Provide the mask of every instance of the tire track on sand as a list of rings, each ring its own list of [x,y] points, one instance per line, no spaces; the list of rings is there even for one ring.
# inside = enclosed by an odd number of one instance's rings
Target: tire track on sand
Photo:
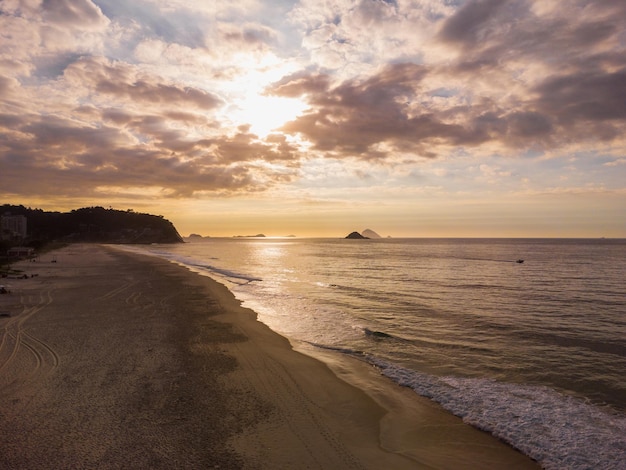
[[[120,294],[121,293],[137,284],[140,281],[129,281],[131,282],[126,282],[121,285],[98,297],[94,300],[106,300]]]
[[[30,382],[50,373],[60,365],[60,357],[54,348],[48,343],[34,336],[26,327],[27,322],[53,302],[52,289],[39,292],[38,304],[30,306],[33,296],[22,296],[20,300],[23,307],[22,312],[5,324],[3,330],[2,338],[0,342],[0,372],[4,380],[4,390],[13,389],[19,389]]]
[[[22,312],[8,321],[2,330],[4,330],[0,344],[0,357],[7,356],[5,360],[0,365],[0,373],[14,362],[16,357],[23,342],[24,331],[24,324],[31,318],[47,306],[53,302],[52,290],[48,289],[39,293],[39,299],[38,304],[28,307],[29,300],[30,296],[26,297],[22,296],[20,301],[23,308]],[[58,365],[58,356],[51,347],[42,341],[38,341],[46,346],[44,348],[48,350],[52,353],[54,365]],[[7,355],[7,348],[9,350]]]

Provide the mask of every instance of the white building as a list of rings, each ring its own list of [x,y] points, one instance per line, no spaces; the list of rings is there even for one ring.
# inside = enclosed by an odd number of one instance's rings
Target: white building
[[[0,217],[0,231],[2,239],[22,239],[27,237],[27,218],[22,215],[15,215],[5,214]]]

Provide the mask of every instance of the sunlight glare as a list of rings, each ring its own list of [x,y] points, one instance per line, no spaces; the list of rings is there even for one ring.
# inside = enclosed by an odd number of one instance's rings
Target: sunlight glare
[[[291,120],[302,114],[307,107],[305,103],[297,99],[272,96],[255,95],[247,97],[241,106],[240,110],[234,113],[234,120],[242,124],[249,124],[251,132],[263,138],[275,130]]]
[[[300,115],[307,109],[308,105],[301,99],[270,95],[271,85],[282,78],[296,71],[299,67],[296,62],[287,62],[273,54],[268,53],[260,56],[241,55],[237,60],[239,75],[232,76],[228,81],[222,84],[224,92],[230,97],[230,105],[225,110],[224,118],[235,127],[250,125],[250,131],[263,139],[274,130]]]

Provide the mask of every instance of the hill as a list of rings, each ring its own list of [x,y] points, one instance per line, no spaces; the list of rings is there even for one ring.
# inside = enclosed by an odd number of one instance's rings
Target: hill
[[[27,233],[26,238],[17,240],[4,230],[2,234],[4,242],[14,244],[18,242],[25,245],[37,247],[50,242],[84,242],[145,244],[154,243],[177,243],[183,241],[173,224],[161,216],[135,212],[131,209],[124,211],[94,207],[83,208],[64,213],[58,212],[46,212],[40,209],[33,209],[20,206],[4,204],[0,208],[0,216],[25,216],[27,221]]]

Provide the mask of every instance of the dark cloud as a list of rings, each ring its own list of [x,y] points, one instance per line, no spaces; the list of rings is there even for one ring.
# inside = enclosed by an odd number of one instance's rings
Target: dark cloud
[[[121,126],[125,125],[131,122],[134,118],[133,114],[123,110],[114,108],[104,109],[102,112],[102,117],[105,122],[109,121],[116,125]]]
[[[8,114],[0,114],[0,128],[11,129],[11,128],[16,129],[24,123],[24,117]]]
[[[470,0],[445,21],[440,32],[440,38],[444,41],[464,44],[467,47],[480,41],[487,35],[494,22],[498,22],[497,15],[498,11],[508,0]]]
[[[87,126],[54,116],[46,116],[36,121],[22,126],[19,130],[24,133],[32,136],[34,147],[46,153],[48,148],[62,148],[68,157],[74,152],[89,148],[110,148],[121,143],[126,140],[120,133],[118,129],[106,126],[92,127]]]
[[[198,108],[207,109],[211,109],[216,107],[222,102],[217,97],[207,92],[189,87],[181,87],[177,85],[170,85],[158,83],[152,83],[143,79],[139,79],[131,83],[123,83],[107,80],[103,80],[98,83],[96,89],[100,93],[113,95],[119,98],[128,99],[132,101],[175,106],[179,105],[188,106],[192,105]]]
[[[273,136],[264,142],[244,129],[232,136],[218,136],[210,138],[190,139],[186,132],[171,128],[171,119],[201,121],[201,117],[187,113],[168,113],[162,115],[136,115],[122,110],[108,109],[102,112],[102,120],[111,124],[92,126],[80,122],[53,116],[24,118],[11,115],[0,115],[0,166],[3,170],[0,175],[3,191],[37,195],[56,194],[61,187],[68,196],[98,196],[95,192],[101,186],[132,187],[159,187],[172,197],[190,196],[199,191],[220,192],[261,190],[293,177],[298,166],[297,149],[287,142],[284,137]],[[275,172],[259,162],[281,162],[284,168],[292,167],[291,171]]]
[[[534,145],[541,147],[557,146],[564,142],[577,142],[615,139],[626,122],[626,45],[623,38],[623,26],[626,22],[626,3],[606,1],[591,2],[577,1],[568,2],[567,10],[560,8],[535,11],[532,6],[551,7],[520,0],[497,1],[496,0],[469,1],[442,25],[438,38],[447,44],[451,44],[460,52],[458,60],[450,63],[442,74],[442,79],[460,74],[471,88],[472,83],[483,84],[487,76],[494,83],[509,81],[515,92],[500,107],[508,110],[496,109],[498,124],[485,127],[477,120],[473,125],[485,131],[489,138],[499,140],[511,147]],[[543,74],[531,73],[524,77],[530,65]]]
[[[412,64],[394,64],[366,80],[360,81],[349,80],[335,87],[331,87],[329,77],[319,74],[295,74],[275,84],[271,92],[285,96],[303,96],[311,105],[311,111],[284,126],[283,131],[301,134],[314,144],[314,148],[334,157],[384,158],[396,151],[410,152],[431,156],[436,155],[438,146],[477,146],[488,142],[513,149],[546,149],[558,146],[561,142],[607,140],[617,137],[619,127],[623,127],[626,120],[626,71],[606,72],[598,71],[548,77],[515,101],[500,103],[489,100],[477,100],[470,105],[445,107],[445,103],[439,107],[421,106],[420,100],[424,93],[422,80],[429,75],[427,67]]]
[[[522,148],[528,147],[528,143],[535,145],[541,143],[544,147],[550,137],[553,133],[553,127],[549,117],[540,113],[529,111],[516,111],[506,116],[505,121],[507,125],[507,131],[506,135],[496,136],[503,139],[507,144]]]
[[[248,133],[244,129],[234,137],[222,138],[210,141],[217,150],[216,153],[221,156],[224,161],[252,161],[281,162],[291,166],[299,167],[299,159],[300,155],[295,147],[287,142],[286,139],[270,135],[270,137],[263,142],[259,141],[256,135]]]
[[[276,42],[277,39],[275,31],[267,27],[260,25],[247,25],[242,27],[238,27],[232,26],[222,31],[220,36],[222,40],[239,45],[243,47],[260,46],[268,45]]]
[[[525,0],[474,0],[467,3],[452,16],[443,22],[437,38],[460,52],[459,58],[454,65],[455,71],[463,73],[488,73],[489,69],[501,71],[530,64],[545,64],[547,68],[559,71],[559,67],[575,67],[588,69],[592,65],[615,65],[615,61],[624,65],[624,44],[621,36],[626,18],[626,2],[599,2],[573,1],[568,3],[568,9],[560,9],[544,15],[537,15],[532,9],[532,3]]]
[[[543,81],[532,90],[538,94],[536,101],[536,106],[558,119],[561,123],[566,124],[576,121],[626,121],[626,68],[613,72],[603,72],[599,70],[584,71],[550,77]]]
[[[555,148],[565,143],[616,139],[626,120],[626,54],[622,28],[626,21],[626,3],[572,1],[571,9],[533,10],[536,5],[524,0],[470,0],[442,23],[436,39],[458,53],[457,58],[438,65],[391,64],[383,71],[365,80],[348,80],[333,88],[330,76],[317,73],[294,74],[276,83],[271,91],[282,96],[301,96],[311,104],[311,111],[285,126],[284,131],[299,133],[312,141],[317,149],[334,156],[358,156],[362,158],[384,158],[395,150],[436,153],[438,146],[477,146],[487,143],[518,150]],[[426,76],[429,83],[463,83],[463,88],[440,98],[435,106],[424,101],[424,96],[431,93],[423,82]],[[535,66],[546,75],[526,71],[528,66]]]
[[[330,86],[330,76],[319,73],[313,74],[303,71],[285,77],[273,85],[269,91],[270,93],[278,96],[291,97],[298,97],[309,94],[317,94],[325,92]]]
[[[94,4],[91,0],[43,0],[41,7],[43,11],[43,19],[48,22],[64,26],[69,26],[82,29],[99,28],[105,25],[108,21],[98,6]]]
[[[417,96],[421,82],[426,74],[425,68],[419,65],[402,63],[388,66],[378,74],[364,81],[348,81],[334,88],[328,86],[329,80],[317,74],[308,78],[301,75],[293,76],[293,83],[282,81],[271,90],[275,93],[281,93],[285,96],[292,96],[298,91],[307,97],[314,110],[285,125],[282,130],[301,134],[314,143],[316,149],[338,156],[357,156],[363,158],[383,158],[387,153],[374,149],[377,144],[387,144],[389,150],[422,150],[425,145],[438,139],[464,140],[464,129],[457,124],[444,122],[431,112],[415,106],[412,102]]]
[[[213,94],[200,89],[173,84],[160,83],[158,77],[148,76],[138,76],[138,71],[129,65],[117,64],[110,64],[103,58],[88,57],[80,59],[66,68],[65,75],[84,86],[93,88],[96,92],[116,97],[121,100],[171,106],[191,106],[202,109],[212,109],[221,104],[221,100]]]

